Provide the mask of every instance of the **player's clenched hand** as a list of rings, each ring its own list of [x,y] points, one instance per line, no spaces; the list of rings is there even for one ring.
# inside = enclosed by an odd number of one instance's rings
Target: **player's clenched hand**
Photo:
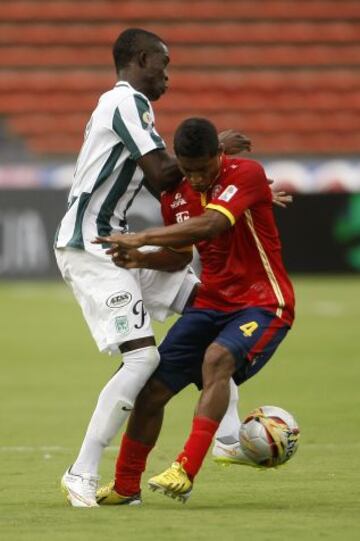
[[[106,250],[106,254],[112,255],[120,249],[122,248],[125,249],[137,248],[145,244],[143,237],[141,233],[133,234],[124,234],[114,233],[109,236],[99,236],[91,243],[98,244],[111,244],[111,247]]]
[[[136,268],[141,268],[144,256],[143,252],[136,249],[131,249],[129,250],[117,248],[117,251],[112,254],[112,260],[114,264],[120,267],[129,269]]]
[[[293,198],[292,195],[288,194],[284,191],[272,191],[272,198],[273,204],[274,204],[280,207],[285,208],[291,203],[293,202]]]
[[[246,136],[240,133],[233,130],[226,130],[218,134],[219,142],[223,145],[225,153],[229,155],[237,154],[244,151],[251,151],[251,140]]]

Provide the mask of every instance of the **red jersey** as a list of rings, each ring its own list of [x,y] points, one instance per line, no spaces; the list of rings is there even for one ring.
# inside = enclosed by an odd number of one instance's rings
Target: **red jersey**
[[[163,193],[161,198],[162,214],[166,225],[177,223],[202,214],[205,209],[213,209],[225,215],[230,222],[232,227],[211,240],[200,241],[196,245],[202,265],[201,284],[193,306],[198,308],[213,309],[228,312],[255,306],[266,308],[291,325],[294,317],[294,292],[282,262],[280,241],[273,213],[272,195],[262,166],[256,162],[248,159],[230,158],[224,156],[219,176],[206,193],[200,193],[193,190],[189,182],[185,179],[172,191]]]

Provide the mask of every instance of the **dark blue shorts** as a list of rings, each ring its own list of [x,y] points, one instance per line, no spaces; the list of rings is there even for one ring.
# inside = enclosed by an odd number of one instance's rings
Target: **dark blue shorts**
[[[191,383],[202,389],[202,364],[206,349],[211,343],[215,342],[224,346],[232,353],[236,361],[236,370],[233,375],[234,382],[239,385],[257,373],[271,357],[287,333],[289,327],[273,313],[260,308],[251,308],[229,313],[195,308],[188,308],[170,330],[159,348],[161,360],[157,369],[152,376],[160,380],[171,390],[176,393]]]

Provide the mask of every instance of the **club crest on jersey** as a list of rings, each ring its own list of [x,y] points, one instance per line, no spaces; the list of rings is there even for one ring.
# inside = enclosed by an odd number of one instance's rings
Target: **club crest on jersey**
[[[145,111],[142,116],[142,119],[144,123],[150,126],[152,125],[152,119],[150,114],[149,111]]]
[[[106,305],[110,308],[121,308],[127,305],[131,302],[132,298],[132,296],[129,292],[125,291],[120,291],[111,295],[106,301]]]
[[[227,202],[231,200],[231,199],[235,194],[238,190],[238,188],[237,187],[233,185],[229,185],[221,194],[218,198],[219,200],[223,200]]]
[[[173,209],[185,204],[186,204],[186,200],[183,198],[181,193],[179,192],[175,194],[173,202],[169,206]]]
[[[128,318],[125,316],[120,316],[115,318],[115,327],[118,334],[124,335],[128,334],[130,330]]]
[[[176,221],[177,223],[181,223],[189,219],[190,217],[190,215],[188,211],[182,211],[184,212],[180,212],[176,213]]]

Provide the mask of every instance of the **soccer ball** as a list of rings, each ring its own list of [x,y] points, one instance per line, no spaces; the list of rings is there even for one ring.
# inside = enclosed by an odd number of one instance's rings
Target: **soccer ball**
[[[244,420],[240,428],[240,443],[245,455],[259,466],[269,468],[278,466],[288,461],[294,454],[298,447],[300,431],[297,422],[291,414],[283,409],[275,406],[262,406],[252,411]]]

